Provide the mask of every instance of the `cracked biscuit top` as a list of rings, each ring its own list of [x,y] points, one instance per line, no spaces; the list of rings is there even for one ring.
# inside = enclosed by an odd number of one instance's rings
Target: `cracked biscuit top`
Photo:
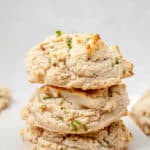
[[[42,83],[59,87],[63,87],[68,89],[73,88],[79,88],[83,90],[104,88],[108,86],[114,85],[120,82],[121,79],[132,75],[133,65],[122,57],[118,46],[111,47],[107,45],[102,41],[101,37],[97,34],[65,34],[60,31],[57,31],[57,34],[48,38],[30,50],[27,56],[25,64],[28,75],[29,81],[33,83]]]

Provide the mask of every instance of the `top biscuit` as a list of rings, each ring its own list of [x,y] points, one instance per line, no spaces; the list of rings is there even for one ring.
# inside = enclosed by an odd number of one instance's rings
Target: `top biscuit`
[[[42,83],[54,86],[61,87],[68,89],[73,88],[79,88],[83,90],[96,89],[104,88],[110,86],[114,85],[119,83],[122,78],[128,77],[132,75],[133,65],[122,57],[118,46],[111,47],[106,45],[102,40],[98,34],[66,34],[59,32],[59,34],[50,37],[36,46],[30,50],[27,56],[25,65],[28,75],[29,81],[32,83]]]

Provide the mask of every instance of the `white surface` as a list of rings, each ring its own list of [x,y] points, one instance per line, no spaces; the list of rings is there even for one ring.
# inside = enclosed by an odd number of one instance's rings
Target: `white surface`
[[[29,0],[0,0],[0,68],[0,83],[7,85],[12,89],[13,97],[13,101],[9,108],[0,113],[0,150],[24,150],[24,144],[22,144],[18,133],[19,129],[25,125],[23,121],[21,121],[19,114],[22,107],[26,103],[30,93],[32,92],[37,85],[30,85],[27,81],[27,76],[23,65],[23,61],[27,50],[43,39],[47,36],[54,33],[56,29],[61,29],[66,32],[99,32],[107,43],[113,45],[118,43],[121,48],[124,55],[134,63],[135,67],[134,71],[136,76],[126,80],[128,86],[128,90],[131,101],[133,104],[150,86],[150,66],[150,52],[149,48],[150,32],[150,1],[146,0],[124,0],[126,1],[116,0],[111,1],[109,0]],[[132,122],[133,121],[127,119],[126,123],[132,132],[134,137],[129,149],[132,150],[150,150],[150,139],[143,134]]]

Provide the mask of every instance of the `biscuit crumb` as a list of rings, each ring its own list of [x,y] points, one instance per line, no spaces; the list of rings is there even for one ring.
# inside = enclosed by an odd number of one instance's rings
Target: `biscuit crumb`
[[[0,111],[4,109],[9,105],[10,101],[11,98],[9,89],[3,86],[0,86]]]

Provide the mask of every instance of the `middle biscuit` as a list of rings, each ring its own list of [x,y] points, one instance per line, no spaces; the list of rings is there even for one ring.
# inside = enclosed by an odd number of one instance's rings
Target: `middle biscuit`
[[[126,92],[126,88],[124,84],[118,84],[120,85],[113,86],[105,89],[84,91],[78,90],[68,90],[60,88],[49,86],[44,86],[36,90],[32,95],[29,102],[22,112],[22,118],[27,121],[27,124],[34,126],[40,127],[52,132],[56,132],[60,134],[84,134],[90,132],[96,131],[103,128],[107,126],[111,123],[120,119],[120,117],[126,114],[127,110],[128,101],[128,97]]]

